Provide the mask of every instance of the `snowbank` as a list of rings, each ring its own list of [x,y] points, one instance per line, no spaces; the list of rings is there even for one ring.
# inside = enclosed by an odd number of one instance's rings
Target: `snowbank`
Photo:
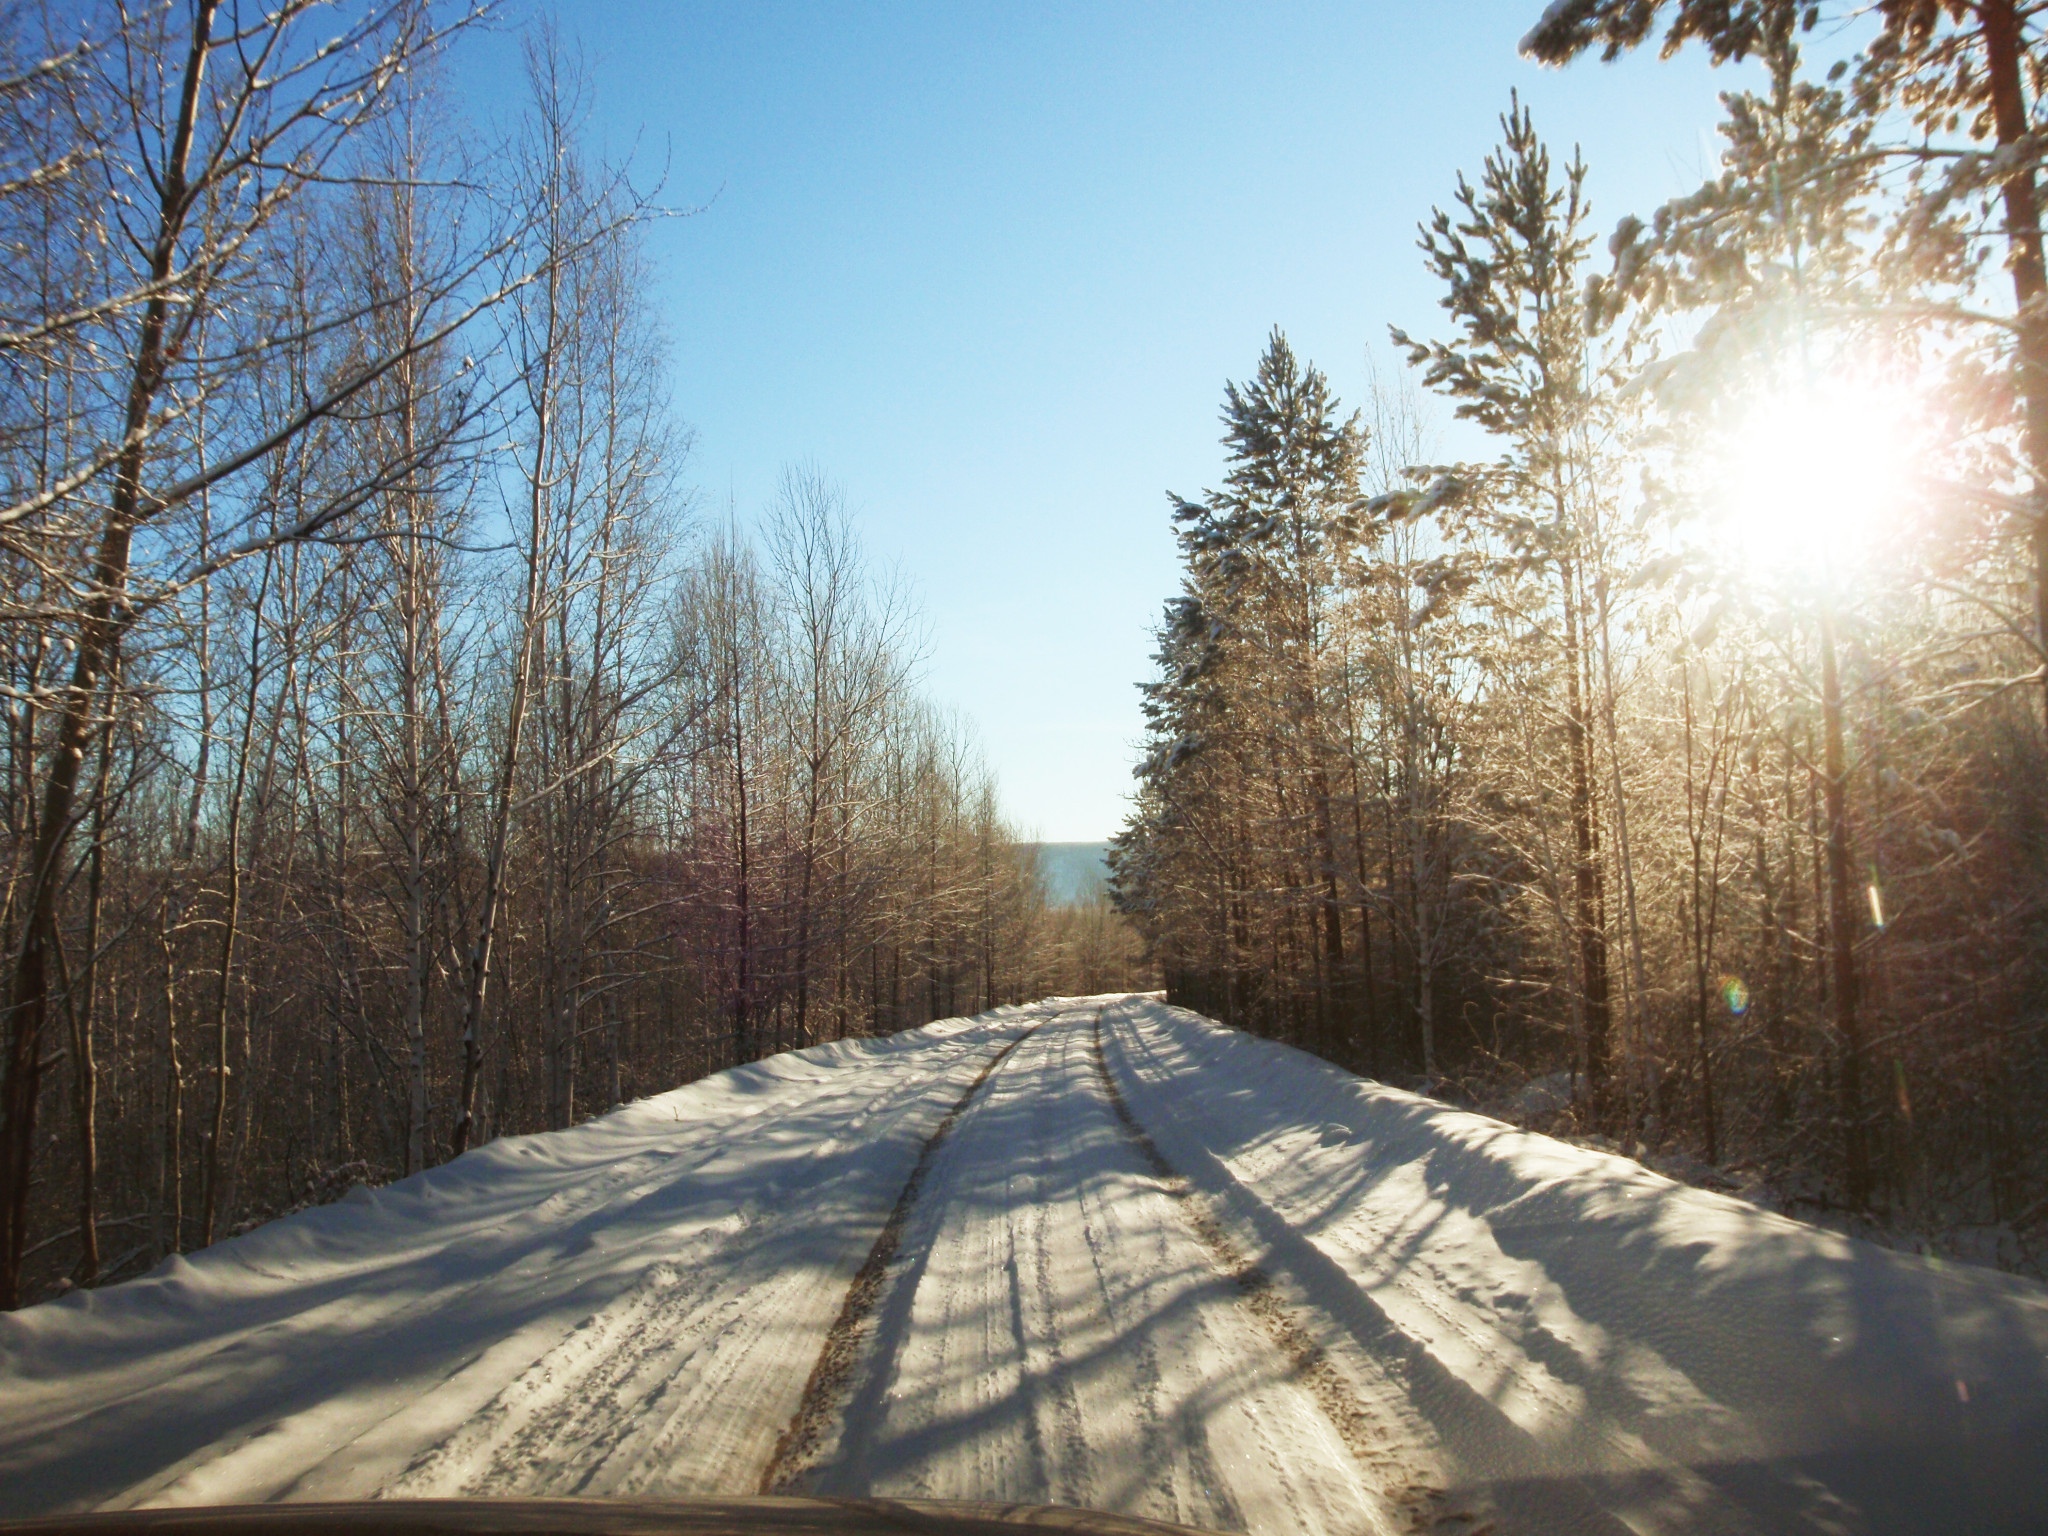
[[[1548,1498],[1550,1518],[1577,1520],[1590,1502],[1653,1526],[1684,1510],[1687,1528],[1986,1530],[2048,1527],[2048,1289],[2014,1276],[1888,1251],[1671,1181],[1624,1159],[1578,1148],[1352,1076],[1309,1056],[1162,1005],[1135,1002],[1111,1009],[1105,1041],[1113,1072],[1168,1158],[1266,1242],[1274,1260],[1377,1347],[1406,1355],[1415,1397],[1459,1462],[1462,1478]]]
[[[762,1453],[786,1419],[831,1312],[933,1124],[1015,1022],[993,1017],[785,1054],[620,1108],[569,1131],[500,1139],[426,1173],[282,1219],[191,1256],[171,1258],[146,1277],[0,1316],[0,1516],[154,1503],[367,1496],[402,1482],[423,1455],[478,1417],[492,1421],[497,1437],[468,1447],[487,1462],[535,1434],[574,1441],[578,1395],[593,1390],[589,1345],[622,1317],[663,1332],[725,1341],[730,1363],[760,1345],[736,1382],[713,1372],[674,1399],[691,1413],[714,1401],[734,1420],[730,1435],[702,1435],[699,1472],[686,1465],[669,1486],[677,1494],[724,1491],[725,1462]],[[575,1491],[545,1447],[516,1491]],[[779,1317],[734,1318],[732,1304],[759,1283],[771,1286]],[[464,1477],[443,1455],[444,1483]]]

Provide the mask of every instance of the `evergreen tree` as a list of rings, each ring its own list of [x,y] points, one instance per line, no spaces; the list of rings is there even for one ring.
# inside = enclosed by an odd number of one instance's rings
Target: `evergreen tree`
[[[2022,0],[1879,0],[1879,26],[1857,60],[1833,64],[1828,79],[1849,84],[1839,95],[1789,81],[1801,36],[1874,9],[1851,0],[1742,0],[1563,0],[1549,8],[1521,45],[1525,54],[1560,65],[1598,47],[1607,61],[1645,43],[1662,23],[1664,56],[1697,41],[1718,64],[1759,57],[1771,65],[1778,99],[1797,91],[1804,121],[1831,116],[1825,138],[1772,146],[1772,159],[1746,177],[1758,196],[1840,205],[1845,182],[1871,189],[1882,174],[1900,182],[1866,248],[1873,272],[1892,288],[1912,283],[1946,291],[1915,303],[1915,318],[1946,327],[1964,350],[1951,364],[1949,394],[2011,423],[2019,450],[2011,467],[2025,491],[2008,503],[2032,573],[2026,616],[2037,682],[2048,690],[2048,260],[2044,260],[2038,176],[2047,149],[2039,87],[2048,59],[2034,6]],[[1672,205],[1649,230],[1631,218],[1616,233],[1617,278],[1627,290],[1663,241],[1691,241],[1742,213],[1706,189],[1692,204]],[[1988,257],[2001,248],[2012,307],[1999,314],[1980,302]],[[1719,271],[1751,283],[1770,274],[1753,264]],[[2001,374],[2007,389],[1983,387]]]
[[[1422,343],[1394,330],[1428,385],[1454,400],[1456,416],[1475,422],[1504,443],[1503,458],[1462,476],[1462,499],[1498,534],[1517,565],[1547,571],[1555,581],[1558,659],[1563,673],[1572,852],[1571,945],[1579,1008],[1583,1066],[1598,1115],[1605,1111],[1613,1053],[1604,887],[1593,771],[1592,654],[1586,611],[1597,574],[1586,569],[1596,545],[1587,521],[1599,468],[1589,461],[1589,423],[1595,389],[1605,383],[1588,353],[1581,288],[1590,238],[1582,159],[1558,168],[1517,100],[1502,118],[1503,142],[1485,161],[1477,186],[1459,176],[1455,214],[1439,209],[1422,229],[1421,245],[1431,272],[1446,286],[1442,304],[1458,328],[1454,341]]]
[[[1171,498],[1187,578],[1160,631],[1161,679],[1146,692],[1151,749],[1142,770],[1147,805],[1179,817],[1177,834],[1206,840],[1212,965],[1233,972],[1245,941],[1234,907],[1249,897],[1270,907],[1269,949],[1301,950],[1318,1035],[1327,1049],[1340,1046],[1349,1027],[1345,948],[1332,803],[1329,648],[1333,542],[1344,538],[1359,509],[1358,470],[1365,440],[1356,416],[1344,418],[1323,374],[1301,362],[1276,328],[1251,382],[1227,385],[1222,417],[1230,464],[1222,486],[1195,500]],[[1165,821],[1128,835],[1119,851],[1119,872],[1162,861],[1140,851],[1149,838],[1171,841]],[[1238,848],[1265,868],[1249,891],[1233,873]],[[1297,945],[1291,927],[1307,914],[1315,941]],[[1131,875],[1118,887],[1133,911],[1141,900]]]
[[[1916,365],[1915,357],[1946,350],[1964,383],[1981,368],[1941,294],[1970,275],[1956,197],[1921,183],[1906,209],[1886,211],[1881,170],[1893,154],[1876,138],[1885,105],[1924,96],[1939,20],[1931,6],[1916,21],[1895,5],[1852,91],[1800,79],[1799,35],[1816,24],[1818,8],[1762,4],[1728,11],[1681,4],[1665,37],[1667,51],[1694,37],[1707,42],[1717,61],[1754,57],[1769,70],[1768,92],[1728,94],[1721,173],[1694,193],[1660,208],[1649,223],[1626,219],[1614,237],[1615,272],[1591,285],[1596,324],[1633,305],[1649,315],[1702,317],[1692,346],[1657,369],[1658,397],[1697,456],[1727,462],[1740,453],[1729,440],[1754,429],[1757,399],[1810,397],[1825,390],[1824,378]],[[1826,994],[1834,1043],[1837,1110],[1848,1199],[1860,1208],[1873,1189],[1866,1100],[1867,1048],[1856,948],[1867,926],[1852,840],[1849,784],[1856,766],[1848,739],[1838,630],[1845,593],[1830,570],[1805,604],[1814,623],[1826,836]],[[1553,15],[1527,45],[1560,58],[1598,38],[1613,52],[1647,36],[1651,6],[1625,16],[1580,4]],[[1761,596],[1741,573],[1716,609]],[[1951,69],[1970,45],[1965,31],[1950,31],[1944,43]],[[1977,44],[1990,38],[1997,6],[1981,6]],[[1977,390],[1948,391],[1967,406]],[[1942,126],[1922,113],[1923,129]]]

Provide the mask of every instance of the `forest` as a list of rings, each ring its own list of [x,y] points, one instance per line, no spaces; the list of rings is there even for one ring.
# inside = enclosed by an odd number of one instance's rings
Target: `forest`
[[[0,907],[8,996],[0,1086],[0,1307],[131,1274],[290,1210],[432,1166],[497,1135],[567,1126],[626,1100],[779,1051],[1123,978],[1130,936],[1105,905],[1051,910],[969,727],[921,691],[923,629],[908,585],[865,555],[844,495],[818,467],[796,466],[758,522],[703,508],[686,478],[691,436],[670,402],[644,237],[675,209],[582,141],[588,85],[575,53],[544,26],[525,29],[527,97],[500,138],[454,112],[445,62],[490,11],[404,0],[241,7],[200,0],[190,6],[10,6],[0,13],[0,217],[9,258],[0,274],[0,692],[6,708]]]
[[[1390,335],[1402,363],[1349,412],[1280,331],[1222,404],[1227,471],[1216,489],[1170,502],[1185,578],[1159,623],[1137,807],[1111,853],[1117,898],[1158,954],[1170,999],[1361,1071],[1690,1170],[1717,1188],[1776,1188],[1796,1210],[2036,1273],[2048,1254],[2048,930],[2048,666],[2048,302],[2036,177],[2044,58],[2033,7],[2006,0],[1885,0],[1876,6],[1557,0],[1521,45],[1545,64],[1698,48],[1729,67],[1716,174],[1688,196],[1597,225],[1583,158],[1549,143],[1520,101],[1505,102],[1497,147],[1421,220],[1418,248],[1443,310],[1432,330]]]
[[[1349,408],[1279,327],[1225,398],[1219,486],[1168,502],[1183,584],[1160,619],[1132,800],[1107,899],[1056,906],[969,722],[929,696],[916,592],[865,544],[848,496],[824,465],[793,463],[766,509],[713,507],[693,484],[648,240],[675,207],[658,177],[592,144],[588,68],[541,18],[520,27],[524,93],[489,124],[464,116],[450,65],[499,12],[426,0],[65,6],[0,7],[0,697],[7,719],[0,810],[0,1308],[132,1275],[282,1214],[782,1051],[1042,997],[1164,984],[1170,1000],[1381,1079],[1501,1113],[1866,1231],[2028,1271],[2048,1263],[2048,931],[2048,303],[2033,122],[2048,55],[2021,1],[1556,0],[1521,45],[1528,59],[1573,71],[1635,51],[1702,51],[1729,70],[1713,178],[1657,209],[1593,211],[1596,171],[1510,98],[1491,154],[1416,214],[1439,318],[1389,335],[1397,357]]]

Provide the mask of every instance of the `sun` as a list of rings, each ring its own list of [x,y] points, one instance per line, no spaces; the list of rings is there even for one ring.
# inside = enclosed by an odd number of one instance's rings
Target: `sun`
[[[1906,503],[1924,432],[1924,413],[1913,391],[1897,383],[1873,379],[1837,378],[1761,397],[1744,414],[1732,435],[1716,483],[1717,522],[1732,557],[1754,576],[1803,580],[1854,570],[1882,544]]]

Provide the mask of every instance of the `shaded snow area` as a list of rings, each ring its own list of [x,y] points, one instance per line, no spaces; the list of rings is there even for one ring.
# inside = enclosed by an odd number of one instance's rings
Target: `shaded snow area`
[[[649,1497],[784,1491],[1065,1503],[1267,1536],[1357,1536],[1357,1532],[1968,1532],[2048,1529],[2048,1290],[2022,1279],[1864,1246],[1595,1153],[1354,1078],[1307,1056],[1141,998],[1066,999],[778,1057],[633,1105],[566,1133],[501,1140],[421,1177],[281,1220],[133,1282],[0,1318],[0,1513],[261,1500],[474,1494]]]

